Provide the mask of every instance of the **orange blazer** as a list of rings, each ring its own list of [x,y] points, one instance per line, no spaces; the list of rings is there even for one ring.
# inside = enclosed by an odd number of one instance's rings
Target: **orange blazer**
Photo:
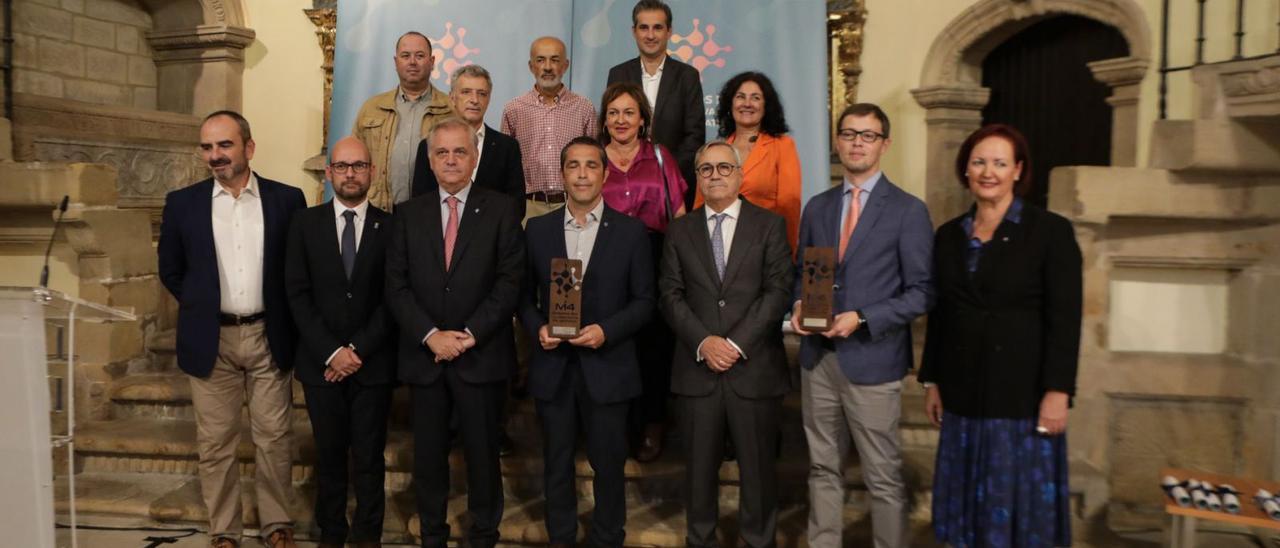
[[[798,239],[801,210],[801,166],[794,141],[788,135],[774,136],[762,132],[743,165],[743,181],[739,193],[754,205],[767,209],[784,217],[788,239],[794,255]],[[694,208],[702,207],[704,200],[699,187],[696,193]],[[728,140],[731,144],[736,136],[730,136]]]

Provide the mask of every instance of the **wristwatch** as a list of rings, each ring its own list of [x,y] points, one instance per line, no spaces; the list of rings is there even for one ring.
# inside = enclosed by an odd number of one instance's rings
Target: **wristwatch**
[[[868,323],[866,317],[860,309],[854,311],[858,317],[858,329],[866,328]]]

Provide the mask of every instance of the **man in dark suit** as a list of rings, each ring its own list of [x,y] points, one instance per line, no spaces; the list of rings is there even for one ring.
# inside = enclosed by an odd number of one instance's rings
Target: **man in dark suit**
[[[358,548],[380,547],[384,513],[384,452],[395,368],[394,328],[384,302],[386,248],[390,233],[390,215],[368,203],[367,195],[374,170],[367,147],[354,137],[345,137],[333,146],[325,173],[333,188],[334,200],[297,213],[291,224],[286,252],[285,281],[292,311],[300,333],[295,374],[303,387],[316,445],[316,479],[315,522],[321,531],[320,548],[342,548],[349,538]],[[351,455],[356,507],[350,527],[347,520],[348,451]]]
[[[910,323],[933,305],[934,293],[931,279],[932,227],[924,202],[893,185],[880,171],[880,158],[889,146],[890,120],[878,106],[867,103],[851,105],[840,115],[836,143],[846,181],[810,199],[801,220],[798,262],[802,266],[807,247],[828,247],[836,250],[832,321],[827,331],[810,333],[801,318],[800,279],[795,286],[796,302],[791,324],[803,337],[801,349],[802,411],[810,457],[810,518],[807,533],[810,547],[842,546],[844,487],[841,462],[850,437],[857,449],[871,500],[872,524],[876,548],[904,546],[906,507],[898,426],[902,380],[913,360]]]
[[[200,132],[200,154],[214,176],[166,195],[157,253],[161,281],[179,303],[176,349],[179,367],[190,376],[196,421],[199,477],[210,520],[209,534],[216,548],[237,547],[242,533],[239,464],[235,452],[240,439],[242,409],[247,399],[255,453],[255,485],[260,531],[271,548],[295,546],[288,506],[293,495],[291,479],[291,381],[287,372],[294,362],[295,329],[285,293],[283,257],[287,230],[293,212],[306,208],[304,195],[297,188],[256,176],[249,167],[255,148],[247,120],[234,111],[217,111],[204,119]]]
[[[678,338],[670,389],[682,399],[682,425],[687,454],[687,545],[692,546],[716,546],[719,471],[728,435],[736,449],[741,481],[739,504],[741,540],[749,547],[775,546],[777,503],[776,459],[781,401],[790,386],[780,324],[789,306],[792,277],[791,251],[783,218],[739,198],[741,162],[733,145],[717,140],[704,145],[696,154],[698,183],[706,205],[672,222],[667,232],[659,280],[661,310]]]
[[[666,50],[672,31],[672,13],[670,7],[660,0],[640,0],[633,9],[633,33],[640,56],[612,67],[608,73],[607,84],[618,82],[632,82],[642,86],[653,113],[653,126],[649,132],[653,141],[662,145],[674,154],[685,181],[695,181],[694,154],[705,141],[706,125],[703,101],[704,97],[699,72],[691,66],[670,57]],[[690,184],[685,194],[685,209],[692,211],[696,187]]]
[[[478,139],[478,163],[472,178],[477,184],[511,196],[523,202],[525,194],[524,176],[519,145],[515,139],[498,131],[483,122],[490,100],[492,82],[489,72],[479,65],[466,65],[453,72],[449,97],[453,111],[472,127]],[[437,192],[438,182],[428,163],[428,145],[425,139],[418,144],[412,187],[413,197]],[[520,212],[523,219],[524,207],[521,203]]]
[[[472,127],[459,118],[440,120],[428,135],[429,161],[439,183],[439,192],[415,198],[397,208],[387,260],[386,300],[400,329],[398,379],[410,385],[414,438],[414,481],[421,522],[424,547],[444,547],[449,535],[446,513],[449,488],[449,417],[456,412],[467,464],[468,506],[472,524],[467,534],[470,546],[493,547],[503,510],[503,492],[498,457],[499,420],[505,387],[515,363],[512,321],[524,276],[525,256],[517,200],[471,182],[477,148]]]
[[[591,546],[618,547],[623,545],[625,517],[624,467],[627,454],[626,417],[628,401],[641,393],[641,380],[633,337],[654,312],[654,288],[649,241],[643,223],[607,207],[601,197],[607,162],[604,148],[591,137],[577,137],[565,146],[561,155],[561,168],[568,197],[566,207],[529,220],[527,227],[528,279],[520,312],[522,322],[531,339],[539,341],[531,356],[530,390],[536,400],[545,438],[544,471],[547,528],[551,546],[574,544],[578,520],[575,481],[575,457],[579,423],[585,430],[587,456],[594,472],[594,510],[588,539]],[[553,257],[582,260],[581,285],[580,332],[571,338],[557,338],[548,324],[548,310],[552,308],[550,264]]]

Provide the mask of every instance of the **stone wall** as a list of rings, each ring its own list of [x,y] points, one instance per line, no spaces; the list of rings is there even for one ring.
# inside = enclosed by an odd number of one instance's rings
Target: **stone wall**
[[[157,86],[156,69],[145,33],[152,30],[152,17],[133,0],[14,0],[14,88],[17,92],[107,105],[128,106],[150,110],[157,106]]]

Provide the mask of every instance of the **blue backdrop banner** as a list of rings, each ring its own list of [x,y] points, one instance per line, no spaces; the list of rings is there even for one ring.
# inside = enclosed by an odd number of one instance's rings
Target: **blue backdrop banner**
[[[432,84],[447,92],[449,74],[460,65],[479,64],[490,72],[495,84],[486,121],[496,129],[506,102],[532,88],[533,78],[528,68],[528,46],[535,38],[545,35],[558,36],[568,44],[571,67],[565,78],[566,85],[595,103],[600,100],[609,67],[638,55],[631,31],[631,0],[339,0],[329,146],[351,131],[356,112],[368,97],[395,88],[394,51],[396,37],[413,29],[431,38],[435,63]],[[674,13],[673,34],[668,48],[671,55],[694,66],[702,73],[708,139],[717,136],[714,117],[720,85],[739,72],[756,69],[768,75],[778,89],[802,162],[804,200],[829,187],[827,100],[826,22],[825,3],[812,0],[667,0]]]

